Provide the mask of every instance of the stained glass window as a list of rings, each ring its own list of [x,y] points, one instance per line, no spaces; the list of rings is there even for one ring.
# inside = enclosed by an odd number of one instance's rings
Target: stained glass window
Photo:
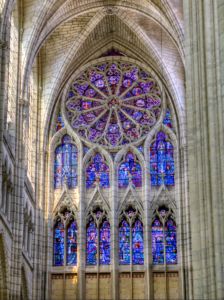
[[[157,122],[161,113],[161,91],[159,86],[151,74],[137,66],[126,62],[122,62],[115,57],[113,62],[109,62],[105,58],[105,62],[90,67],[82,72],[78,78],[71,85],[64,103],[65,109],[65,116],[72,129],[79,135],[82,140],[102,145],[108,148],[121,148],[124,144],[135,143],[147,136],[150,130]]]
[[[86,261],[87,265],[96,265],[97,263],[97,249],[98,237],[97,228],[95,223],[92,219],[87,226],[86,237]]]
[[[129,183],[129,180],[131,180],[132,184],[136,187],[141,187],[142,185],[142,170],[140,165],[136,160],[136,159],[135,155],[130,152],[126,155],[125,160],[125,161],[121,163],[118,172],[118,180],[119,188],[127,187]]]
[[[68,225],[67,232],[67,253],[66,257],[67,261],[67,265],[73,266],[77,264],[77,225],[75,221],[73,221]]]
[[[100,227],[100,264],[103,265],[109,265],[110,263],[110,223],[106,220],[104,220]]]
[[[64,262],[64,226],[60,219],[58,220],[54,228],[54,246],[53,265],[55,266],[63,266]]]
[[[152,250],[153,264],[164,264],[164,237],[163,226],[159,219],[155,219],[152,225]]]
[[[174,172],[175,168],[174,163],[174,149],[172,144],[168,139],[167,135],[163,132],[161,131],[157,134],[155,142],[152,143],[150,149],[150,170],[151,182],[152,186],[159,186],[163,184],[167,185],[168,186],[173,186],[175,181],[174,180]]]
[[[172,118],[171,114],[170,109],[167,109],[166,112],[165,116],[163,120],[163,124],[170,128],[171,129],[173,129]]]
[[[166,235],[166,260],[167,264],[176,264],[177,262],[177,254],[176,235],[176,226],[173,220],[171,219],[169,219],[166,223],[165,233]]]
[[[164,254],[166,250],[166,264],[176,264],[177,262],[177,255],[176,234],[176,226],[173,220],[172,219],[168,219],[166,223],[164,229],[161,221],[157,218],[153,221],[152,228],[152,248],[153,264],[164,264]],[[165,246],[164,244],[165,241]]]
[[[126,265],[130,264],[130,227],[127,221],[124,219],[121,223],[119,227],[119,263],[122,265]]]
[[[87,167],[86,172],[86,187],[89,188],[95,187],[96,183],[98,182],[100,187],[104,188],[108,188],[110,184],[109,179],[109,167],[105,162],[101,154],[97,153],[95,155],[90,163]]]
[[[69,135],[65,135],[62,140],[62,144],[56,148],[55,153],[54,175],[54,185],[55,189],[60,188],[61,188],[66,180],[67,183],[68,188],[75,188],[77,185],[77,172],[78,154],[77,147],[71,143],[71,139]]]
[[[56,131],[58,131],[62,128],[64,128],[64,123],[61,113],[59,112],[57,117],[56,124]]]
[[[144,263],[144,246],[143,229],[143,225],[141,221],[140,220],[136,220],[132,228],[132,256],[133,256],[132,260],[133,264],[139,265],[143,265]]]

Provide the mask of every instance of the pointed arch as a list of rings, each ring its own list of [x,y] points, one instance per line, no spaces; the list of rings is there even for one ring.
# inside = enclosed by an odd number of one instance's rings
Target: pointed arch
[[[137,159],[136,155],[133,152],[129,151],[125,156],[124,160],[120,163],[118,170],[118,184],[119,188],[124,188],[128,186],[130,181],[136,187],[141,187],[142,185],[142,168],[140,164]]]
[[[78,231],[77,224],[74,218],[71,218],[67,226],[66,231],[66,265],[70,266],[74,266],[77,265],[77,235]]]
[[[176,229],[176,225],[173,213],[171,209],[166,206],[161,206],[154,212],[154,216],[151,229],[152,237],[152,261],[154,265],[165,264],[165,265],[172,264],[177,264],[177,250]]]
[[[96,186],[97,185],[102,188],[109,188],[110,186],[110,170],[108,165],[102,155],[98,152],[91,158],[91,160],[86,168],[86,188],[92,188]]]
[[[175,184],[174,173],[175,175],[174,152],[174,147],[165,132],[161,130],[156,135],[154,140],[150,146],[150,177],[152,186],[160,186],[163,184],[167,186],[174,186]]]
[[[119,265],[128,265],[130,264],[135,265],[144,265],[144,240],[143,227],[142,218],[140,213],[137,207],[135,207],[135,204],[128,203],[124,206],[120,215],[119,232]]]
[[[129,265],[131,260],[130,240],[131,239],[130,234],[130,225],[126,218],[124,216],[123,218],[119,225],[119,264],[122,265]]]
[[[144,263],[144,242],[143,229],[143,225],[142,221],[137,218],[133,224],[132,227],[132,261],[134,265],[143,265]]]
[[[60,217],[58,217],[56,221],[54,227],[53,240],[53,265],[56,266],[63,266],[64,264],[64,242],[65,230],[64,225]]]
[[[54,176],[54,185],[55,189],[61,188],[65,184],[70,188],[74,188],[77,186],[78,182],[77,170],[78,166],[78,152],[77,147],[73,144],[71,142],[71,137],[68,135],[64,135],[61,141],[61,145],[58,146],[55,150]]]
[[[96,223],[92,217],[87,224],[86,233],[86,264],[89,265],[97,265],[97,252],[98,236],[98,232],[97,228]]]

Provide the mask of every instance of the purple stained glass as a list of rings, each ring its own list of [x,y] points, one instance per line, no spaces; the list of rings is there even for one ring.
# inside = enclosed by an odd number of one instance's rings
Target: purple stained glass
[[[167,135],[163,132],[161,131],[157,134],[155,142],[152,143],[150,149],[150,167],[151,185],[154,186],[159,186],[163,184],[167,185],[168,186],[172,186],[175,184],[174,177],[175,168],[174,163],[174,151],[172,143],[168,140]]]
[[[120,164],[118,172],[118,182],[119,188],[123,188],[128,186],[129,182],[130,180],[134,186],[137,187],[141,187],[142,185],[142,170],[140,165],[137,161],[135,155],[132,153],[130,152],[126,154],[125,161]]]
[[[113,62],[106,62],[96,65],[90,67],[81,74],[71,86],[68,92],[65,104],[66,117],[73,128],[83,140],[87,140],[93,143],[97,143],[109,148],[120,147],[143,138],[149,133],[151,127],[155,125],[161,113],[161,105],[162,105],[160,88],[155,80],[151,75],[135,65],[128,63],[123,63],[116,60]]]
[[[122,265],[129,265],[130,263],[130,227],[127,221],[125,220],[123,220],[120,225],[119,228],[119,263]]]
[[[166,112],[163,122],[163,124],[170,128],[171,129],[173,129],[172,118],[171,114],[170,109],[167,109]]]
[[[53,265],[56,266],[63,266],[64,264],[64,227],[63,223],[59,220],[58,220],[54,227],[54,246]]]
[[[86,237],[86,264],[89,265],[96,265],[97,263],[97,253],[98,235],[97,228],[95,223],[92,219],[87,226]]]
[[[67,135],[65,135],[62,140],[62,144],[56,148],[55,153],[54,175],[54,185],[55,189],[62,188],[63,185],[66,181],[67,183],[68,188],[75,188],[77,185],[77,174],[78,154],[77,147],[71,143],[71,138]]]
[[[72,266],[77,265],[77,225],[75,221],[73,221],[69,223],[67,230],[67,256],[66,254],[67,265]]]
[[[143,225],[141,221],[140,220],[136,220],[132,228],[132,260],[133,264],[138,265],[143,265],[144,263],[144,246],[143,229]]]
[[[61,113],[59,113],[57,117],[56,124],[56,131],[58,131],[63,128],[64,128],[64,123]]]
[[[101,154],[97,153],[93,156],[93,157],[89,165],[87,166],[86,171],[86,188],[91,188],[95,187],[97,183],[98,183],[100,187],[105,188],[109,188],[110,184],[109,175],[109,167],[105,162]]]
[[[104,220],[100,227],[100,264],[103,265],[109,265],[110,263],[110,223],[106,220]]]
[[[164,264],[164,255],[166,251],[166,264],[176,264],[177,262],[177,255],[176,234],[176,226],[173,220],[169,218],[165,225],[164,230],[162,224],[158,218],[156,219],[155,219],[152,225],[152,248],[153,264]],[[165,241],[165,246],[164,244]]]

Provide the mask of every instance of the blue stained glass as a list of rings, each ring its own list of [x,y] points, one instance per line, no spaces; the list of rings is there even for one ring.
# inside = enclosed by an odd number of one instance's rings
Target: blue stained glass
[[[77,148],[75,145],[71,144],[71,138],[67,135],[65,135],[62,140],[62,144],[56,148],[55,153],[54,175],[54,185],[55,189],[60,188],[62,187],[65,181],[66,179],[68,188],[75,188],[77,185],[77,175],[78,153]]]
[[[62,222],[60,221],[59,221],[55,224],[54,231],[54,246],[53,265],[55,266],[63,266],[64,262],[64,226]]]
[[[61,113],[59,113],[57,117],[56,126],[56,131],[58,131],[62,128],[64,128],[64,123]]]
[[[176,235],[176,226],[173,220],[171,219],[169,219],[166,223],[165,233],[166,237],[166,260],[167,264],[176,264],[177,262],[177,254]]]
[[[88,166],[87,165],[86,174],[86,188],[90,188],[95,187],[96,183],[98,182],[100,187],[105,188],[109,188],[110,184],[109,175],[109,167],[104,161],[103,157],[98,153],[97,152]]]
[[[98,238],[97,229],[96,225],[94,221],[90,221],[90,222],[87,227],[86,242],[87,240],[86,247],[86,261],[87,265],[96,265],[97,263],[97,248]]]
[[[163,227],[159,219],[157,219],[153,222],[152,227],[152,248],[153,264],[164,264],[164,257],[165,249],[163,249],[166,247],[166,264],[176,264],[177,262],[177,255],[176,234],[176,226],[173,220],[169,219],[166,223],[165,227],[163,232]],[[165,247],[164,246],[164,241],[165,243]]]
[[[151,185],[154,186],[159,186],[163,184],[163,183],[168,186],[172,186],[175,184],[174,177],[175,170],[174,161],[174,151],[172,143],[169,142],[167,137],[165,133],[161,131],[157,134],[155,143],[154,141],[150,148],[150,167]]]
[[[72,221],[69,225],[67,229],[67,265],[68,265],[72,266],[77,265],[77,225],[75,221]]]
[[[164,238],[163,227],[159,219],[155,219],[152,225],[152,250],[153,264],[164,264]]]
[[[171,129],[173,129],[172,118],[171,114],[170,109],[167,109],[166,112],[163,122],[163,124],[170,128]]]
[[[109,265],[110,263],[110,224],[106,219],[102,224],[100,228],[100,264],[103,265]]]
[[[144,246],[143,229],[143,225],[141,221],[140,220],[136,220],[132,229],[132,260],[133,264],[139,265],[143,265],[144,263]]]
[[[128,186],[129,182],[129,178],[131,178],[132,182],[135,187],[141,187],[142,185],[142,170],[140,165],[136,160],[135,156],[130,152],[126,155],[125,161],[122,163],[120,165],[118,172],[118,180],[119,188],[123,188]]]
[[[130,263],[130,227],[127,221],[125,220],[123,220],[120,225],[119,230],[119,263],[122,265],[129,265]]]

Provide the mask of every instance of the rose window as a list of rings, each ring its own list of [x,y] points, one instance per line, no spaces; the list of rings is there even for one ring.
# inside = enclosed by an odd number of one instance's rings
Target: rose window
[[[129,63],[121,62],[106,62],[90,67],[77,78],[70,87],[66,97],[64,109],[66,117],[75,132],[84,140],[93,143],[103,145],[109,148],[120,147],[126,144],[138,142],[144,138],[156,123],[161,113],[161,91],[157,82],[149,73],[137,66]]]

